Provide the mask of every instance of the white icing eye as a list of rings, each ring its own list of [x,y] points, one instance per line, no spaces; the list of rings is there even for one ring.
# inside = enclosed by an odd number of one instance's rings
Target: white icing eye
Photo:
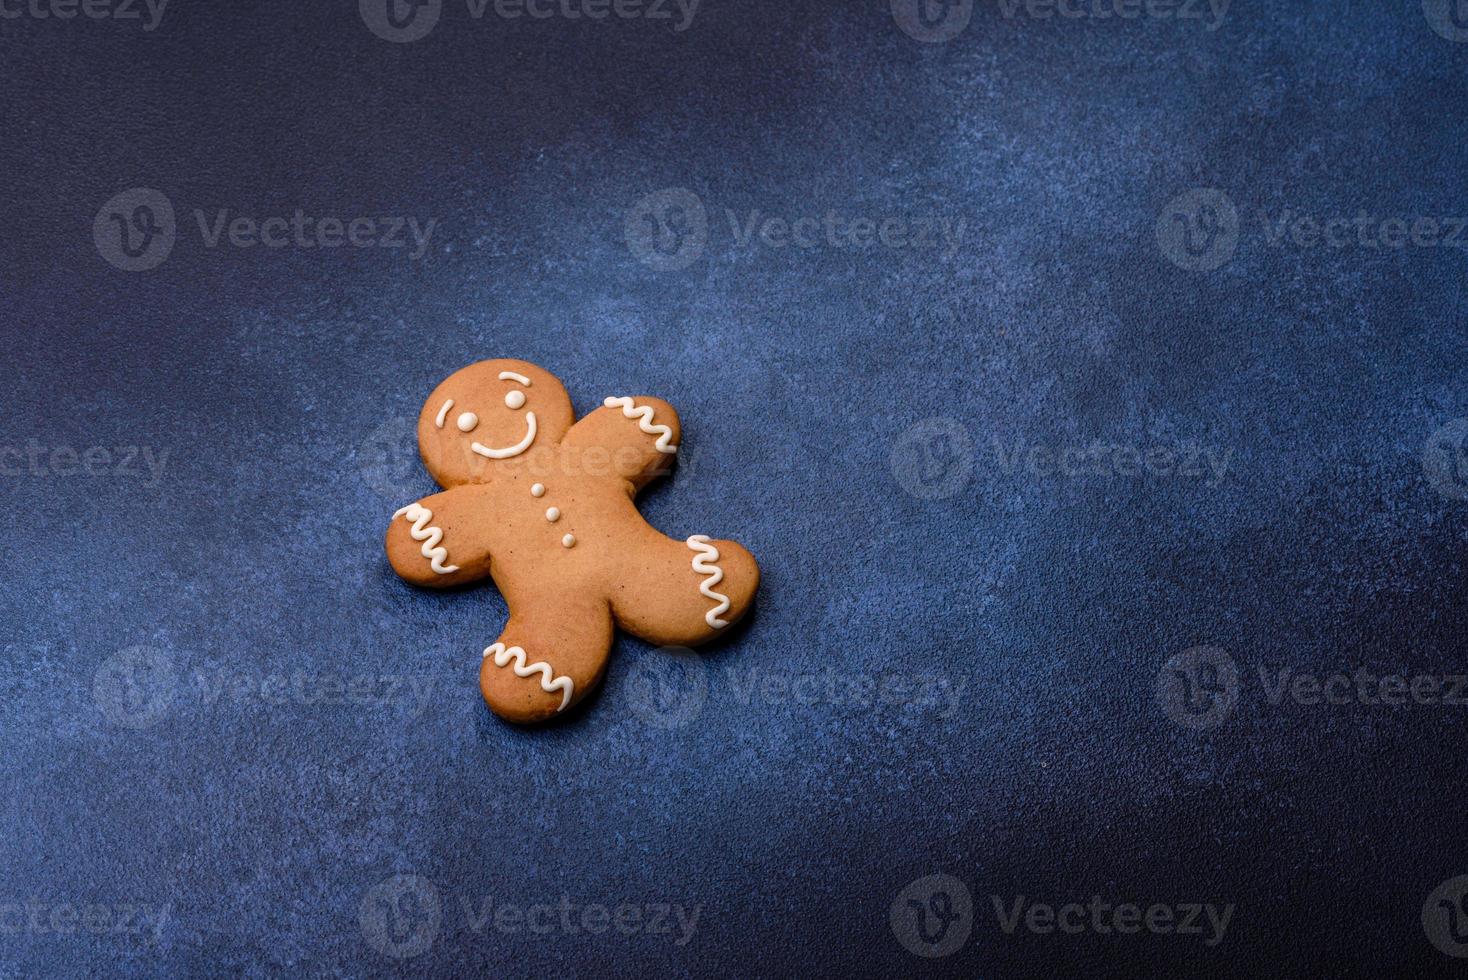
[[[477,425],[479,420],[476,414],[471,412],[465,412],[459,416],[456,423],[459,430],[466,433],[472,431]]]
[[[511,409],[520,409],[525,404],[526,398],[525,394],[521,391],[517,390],[511,390],[505,395],[504,402]]]

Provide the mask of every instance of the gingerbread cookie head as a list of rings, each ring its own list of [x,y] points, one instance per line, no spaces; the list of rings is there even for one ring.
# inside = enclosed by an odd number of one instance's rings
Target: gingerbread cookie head
[[[430,474],[444,488],[488,481],[499,463],[520,458],[535,448],[556,445],[574,422],[574,410],[563,386],[554,375],[526,361],[507,359],[479,361],[454,373],[434,390],[421,411],[418,426],[419,451]]]

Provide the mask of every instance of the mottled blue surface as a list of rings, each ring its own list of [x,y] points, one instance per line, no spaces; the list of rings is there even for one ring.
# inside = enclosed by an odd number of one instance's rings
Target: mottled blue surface
[[[1468,867],[1463,835],[1465,705],[1270,702],[1277,672],[1443,675],[1463,669],[1464,483],[1432,475],[1432,434],[1465,414],[1464,249],[1299,245],[1280,220],[1468,215],[1468,47],[1437,34],[1417,3],[1236,3],[1222,21],[1042,19],[987,1],[948,43],[918,42],[884,4],[705,1],[692,20],[473,18],[457,0],[422,41],[378,39],[351,3],[172,3],[160,22],[0,19],[0,325],[6,340],[0,455],[0,976],[906,974],[982,976],[1449,972],[1421,920],[1430,892]],[[435,383],[470,360],[525,357],[560,375],[582,413],[610,393],[655,393],[681,409],[684,465],[643,507],[668,533],[736,537],[762,560],[764,587],[752,621],[695,661],[620,638],[602,694],[559,726],[515,731],[490,716],[477,691],[478,651],[500,631],[505,606],[493,588],[427,595],[395,579],[380,544],[391,511],[432,489],[411,443],[411,420]],[[207,247],[194,217],[294,215],[405,216],[437,222],[428,249]],[[993,904],[1089,902],[1234,905],[1224,937],[1006,932]],[[174,250],[152,271],[126,272],[105,260],[92,226],[109,197],[138,186],[162,192],[179,218]],[[916,958],[899,940],[909,882],[951,874],[973,895],[971,936],[945,958]],[[1223,649],[1243,679],[1222,722],[1196,730],[1172,720],[1170,659],[1199,644]],[[644,252],[640,200],[679,187],[707,213],[707,241],[680,270]],[[1199,187],[1221,190],[1240,216],[1236,250],[1189,256],[1166,245],[1170,202]],[[803,224],[809,248],[740,239],[752,211]],[[887,246],[828,242],[826,214],[893,224]],[[931,219],[964,232],[954,249],[892,237]],[[696,216],[682,210],[661,245],[696,243]],[[1197,474],[1162,462],[1171,452],[1200,453]]]

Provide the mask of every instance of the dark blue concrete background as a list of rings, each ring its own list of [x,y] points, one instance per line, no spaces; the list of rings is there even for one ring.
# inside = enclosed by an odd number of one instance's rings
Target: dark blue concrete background
[[[1,493],[0,975],[883,975],[1446,973],[1420,919],[1429,892],[1467,869],[1463,705],[1271,704],[1257,671],[1452,673],[1463,665],[1465,503],[1426,476],[1423,445],[1465,409],[1464,251],[1273,244],[1267,226],[1282,215],[1468,215],[1468,46],[1439,37],[1417,3],[1236,3],[1217,30],[1179,20],[1039,20],[984,2],[949,43],[918,43],[883,4],[704,1],[692,21],[471,19],[458,1],[424,40],[394,45],[368,32],[355,2],[172,3],[154,32],[125,21],[0,20],[0,320],[6,341]],[[582,412],[610,393],[656,393],[682,411],[685,465],[643,508],[666,531],[740,538],[761,558],[765,583],[753,622],[694,662],[620,639],[601,696],[562,725],[523,732],[496,722],[476,692],[477,652],[498,634],[505,608],[493,589],[425,595],[393,577],[380,544],[391,511],[433,487],[416,462],[409,422],[435,382],[473,359],[525,357],[561,375]],[[208,248],[193,213],[239,215],[413,216],[438,222],[429,250]],[[990,898],[1059,903],[1235,904],[1226,937],[1005,933]],[[740,244],[725,214],[965,221],[959,249]],[[160,267],[132,274],[103,261],[92,222],[109,197],[134,186],[157,189],[177,209],[178,242]],[[935,872],[962,880],[976,907],[968,942],[942,960],[913,957],[888,922],[899,891]],[[1172,263],[1153,229],[1171,200],[1195,187],[1223,190],[1241,216],[1237,252],[1210,272]],[[1171,721],[1157,692],[1167,660],[1200,643],[1224,649],[1244,677],[1235,708],[1201,732]],[[709,216],[707,245],[685,269],[659,272],[627,247],[628,210],[668,187],[695,193]],[[1048,472],[1043,454],[1100,442],[1143,450],[1201,446],[1228,457],[1223,477]],[[632,933],[496,928],[481,910],[564,903],[637,909]],[[869,684],[946,679],[958,700],[860,703],[832,675]],[[699,911],[691,939],[650,931],[658,905]]]

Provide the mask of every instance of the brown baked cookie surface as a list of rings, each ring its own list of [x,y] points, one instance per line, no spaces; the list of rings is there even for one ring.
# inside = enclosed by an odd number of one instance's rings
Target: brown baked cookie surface
[[[759,569],[752,555],[736,542],[696,535],[681,539],[667,537],[644,521],[633,502],[639,489],[669,470],[681,438],[680,420],[672,406],[656,398],[615,396],[577,422],[565,388],[553,375],[528,362],[498,358],[469,365],[442,382],[426,401],[418,422],[419,449],[428,471],[445,490],[397,510],[386,532],[386,553],[395,572],[414,585],[443,588],[491,578],[506,598],[510,618],[498,640],[483,651],[480,689],[491,710],[511,722],[546,721],[581,700],[601,682],[616,626],[657,645],[695,646],[722,634],[749,610],[758,587]]]

